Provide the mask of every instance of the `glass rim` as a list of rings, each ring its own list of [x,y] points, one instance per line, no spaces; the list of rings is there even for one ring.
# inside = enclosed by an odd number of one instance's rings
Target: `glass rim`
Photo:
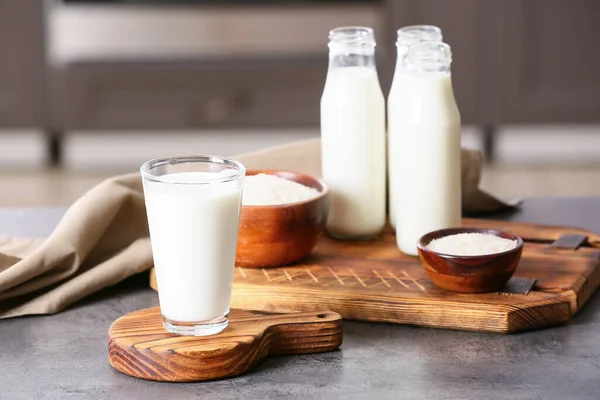
[[[367,47],[374,48],[376,45],[376,40],[373,28],[365,26],[340,26],[329,30],[329,40],[328,47]]]
[[[366,26],[354,25],[349,25],[345,26],[341,26],[334,28],[333,28],[329,31],[329,35],[332,35],[344,33],[363,33],[369,35],[373,35],[374,37],[374,30],[371,28]]]
[[[418,24],[401,27],[396,31],[397,37],[396,43],[395,43],[397,47],[413,45],[425,41],[425,42],[432,41],[444,41],[442,30],[437,25]],[[407,37],[403,36],[407,34],[413,34],[417,32],[421,33],[424,36],[433,36],[433,40],[429,39],[422,40],[422,37],[414,42],[407,39],[414,39],[414,37]],[[407,41],[408,43],[404,43]]]
[[[452,61],[452,53],[451,46],[442,41],[436,41],[432,42],[421,42],[411,46],[406,57],[406,65],[420,66],[443,65],[447,64],[450,65]]]
[[[165,184],[182,185],[196,185],[224,183],[234,181],[244,177],[246,170],[245,166],[240,162],[232,158],[216,155],[202,154],[196,155],[184,155],[166,156],[154,158],[143,163],[140,168],[140,172],[143,179],[147,179],[151,181]],[[167,175],[172,175],[168,173],[160,176],[152,173],[151,171],[158,167],[166,165],[187,164],[192,164],[194,163],[217,164],[232,166],[235,174],[220,176],[216,176],[212,178],[207,178],[200,181],[192,182],[187,181],[167,180],[161,178]]]

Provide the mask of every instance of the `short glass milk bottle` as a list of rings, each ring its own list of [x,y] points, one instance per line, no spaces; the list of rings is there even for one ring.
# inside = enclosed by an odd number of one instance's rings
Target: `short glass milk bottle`
[[[398,169],[399,164],[395,161],[398,159],[400,151],[398,148],[399,143],[397,139],[398,135],[402,135],[401,126],[398,122],[398,115],[404,113],[400,108],[399,102],[405,88],[406,68],[406,57],[411,46],[423,42],[433,42],[442,41],[442,33],[439,27],[429,25],[415,25],[403,27],[397,31],[397,58],[395,71],[387,103],[388,137],[388,201],[390,225],[395,229],[396,225],[396,218],[397,198],[403,194],[403,183],[400,179],[402,174]]]
[[[374,238],[383,230],[386,214],[385,103],[375,64],[375,39],[372,29],[365,27],[340,27],[330,31],[329,40],[330,55],[327,77],[321,103],[322,174],[331,191],[331,206],[326,228],[328,235],[342,239]]]
[[[452,59],[450,46],[442,42],[423,42],[410,47],[406,60],[407,71],[403,79],[403,89],[397,98],[395,120],[400,133],[396,137],[398,144],[394,154],[397,164],[398,181],[402,186],[402,193],[396,200],[396,237],[398,246],[402,252],[413,255],[417,254],[416,242],[424,234],[435,230],[460,226],[461,218],[461,150],[460,137],[461,117],[454,97],[450,69]]]

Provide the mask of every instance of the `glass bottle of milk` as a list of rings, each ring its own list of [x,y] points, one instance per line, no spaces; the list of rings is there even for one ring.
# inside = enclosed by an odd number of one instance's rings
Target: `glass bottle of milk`
[[[396,224],[396,210],[397,204],[396,200],[402,193],[403,182],[400,180],[401,174],[398,170],[398,165],[396,162],[399,151],[397,149],[398,145],[397,136],[403,134],[401,128],[397,122],[396,116],[404,111],[399,109],[399,97],[404,89],[403,84],[404,80],[403,75],[406,71],[406,59],[410,46],[422,42],[429,42],[442,41],[442,33],[439,27],[429,25],[414,25],[401,28],[397,31],[397,58],[395,72],[387,102],[388,136],[388,203],[390,224],[395,230]]]
[[[372,29],[364,27],[343,27],[330,30],[329,41],[330,56],[327,77],[321,101],[322,176],[330,187],[331,205],[326,228],[329,235],[342,239],[362,239],[376,237],[385,226],[386,190],[385,116],[385,104],[376,69],[374,53],[376,43]]]
[[[396,232],[397,245],[403,253],[417,255],[416,242],[421,236],[430,231],[459,226],[461,221],[461,174],[460,115],[454,97],[450,72],[451,48],[443,42],[422,42],[410,47],[406,60],[406,73],[402,75],[402,91],[397,95],[394,111],[394,119],[399,133],[395,138],[397,145],[395,149],[397,181],[401,184],[402,192],[395,200],[397,221]]]

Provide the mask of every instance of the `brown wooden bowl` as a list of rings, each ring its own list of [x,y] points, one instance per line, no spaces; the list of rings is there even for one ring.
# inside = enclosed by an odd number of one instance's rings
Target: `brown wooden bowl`
[[[523,240],[519,237],[510,233],[493,230],[472,228],[451,228],[431,232],[421,237],[417,244],[419,255],[427,275],[438,287],[450,291],[462,293],[478,293],[500,291],[512,276],[518,265],[523,249]],[[459,233],[473,233],[492,234],[500,237],[517,241],[517,246],[513,249],[504,252],[487,255],[467,256],[459,256],[440,253],[425,248],[432,240]]]
[[[251,170],[246,172],[247,176],[263,173],[278,176],[317,189],[321,194],[317,197],[305,201],[280,205],[258,206],[242,206],[236,256],[236,265],[243,267],[270,267],[281,266],[293,263],[308,255],[312,250],[323,233],[329,210],[329,188],[322,180],[303,173],[277,170]]]

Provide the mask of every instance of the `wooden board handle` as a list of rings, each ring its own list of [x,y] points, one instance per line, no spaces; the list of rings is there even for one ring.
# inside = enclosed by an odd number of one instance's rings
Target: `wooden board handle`
[[[342,342],[342,328],[340,315],[331,311],[282,314],[262,314],[233,309],[230,313],[230,321],[227,329],[216,335],[204,337],[179,336],[168,333],[163,329],[160,310],[157,306],[125,315],[116,320],[109,329],[108,356],[111,366],[125,374],[139,378],[151,380],[179,382],[199,381],[222,378],[241,374],[253,367],[268,356],[275,355],[313,353],[330,351],[339,347]]]

